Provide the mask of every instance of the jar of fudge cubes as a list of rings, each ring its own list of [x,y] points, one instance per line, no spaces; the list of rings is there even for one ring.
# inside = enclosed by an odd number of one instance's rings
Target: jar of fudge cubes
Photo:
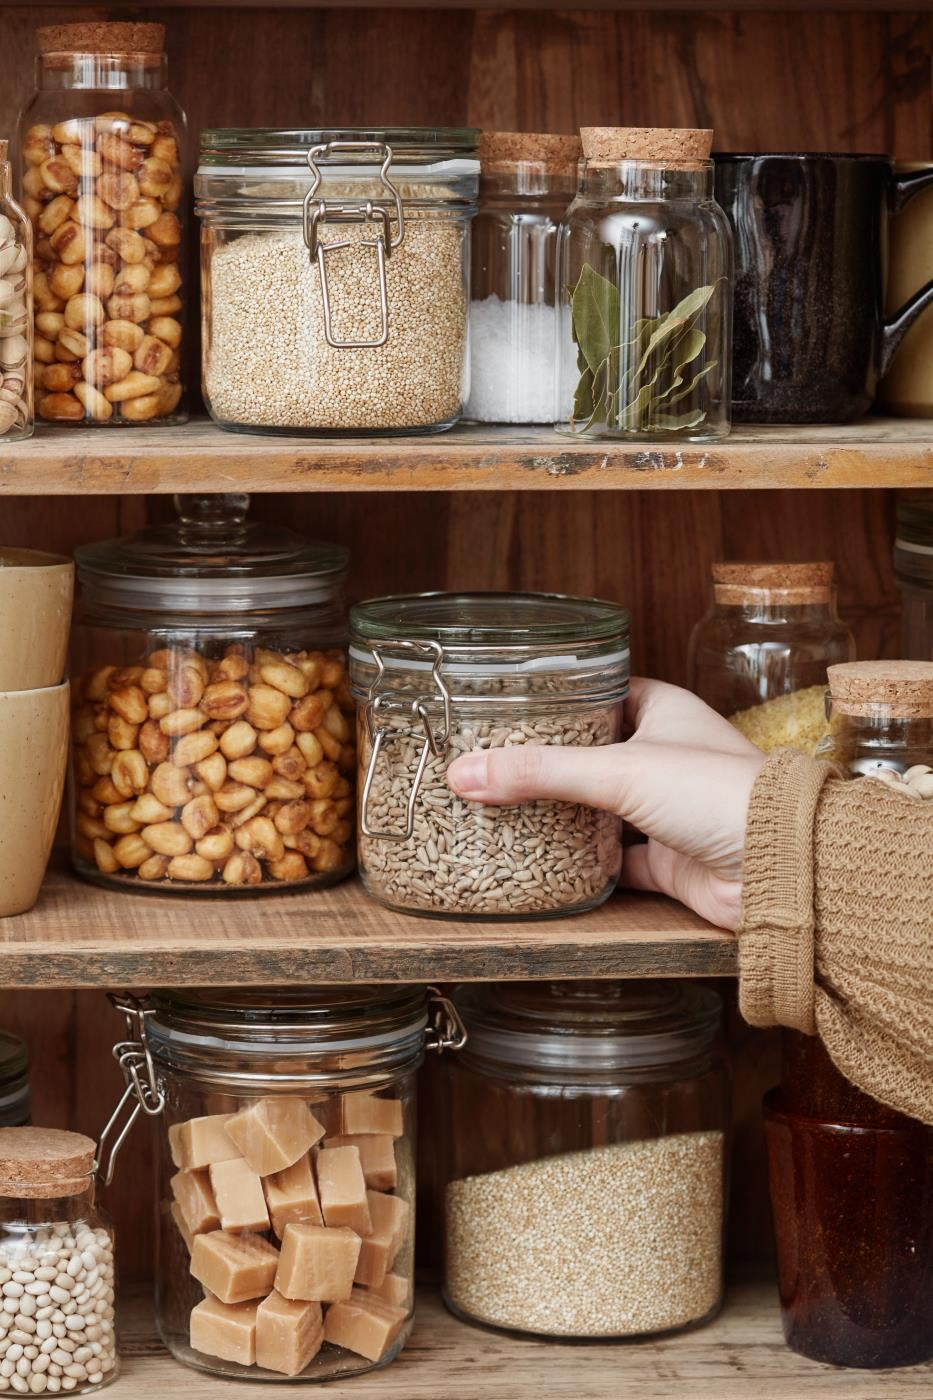
[[[459,1044],[458,1023],[450,1003],[422,988],[357,986],[319,989],[178,990],[155,992],[145,1005],[126,999],[117,1002],[128,1018],[128,1040],[118,1047],[129,1090],[140,1084],[140,1101],[157,1127],[158,1221],[156,1304],[159,1331],[172,1356],[191,1367],[230,1377],[317,1381],[356,1374],[393,1361],[407,1340],[413,1315],[415,1168],[415,1075],[425,1050]]]

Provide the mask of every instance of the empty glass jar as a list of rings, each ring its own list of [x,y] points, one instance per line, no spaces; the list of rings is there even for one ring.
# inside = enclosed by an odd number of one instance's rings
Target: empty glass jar
[[[423,988],[358,986],[344,989],[215,991],[177,990],[154,993],[148,1003],[117,1002],[128,1016],[128,1041],[154,1072],[142,1087],[156,1122],[159,1218],[156,1303],[159,1330],[172,1355],[188,1366],[229,1377],[315,1381],[356,1374],[393,1361],[408,1337],[413,1316],[415,1199],[415,1084],[424,1051],[460,1044],[455,1017],[443,997],[427,998]]]
[[[538,801],[497,808],[459,798],[446,783],[447,767],[462,753],[521,745],[608,745],[618,740],[629,672],[628,616],[611,602],[542,594],[436,594],[380,598],[358,605],[351,612],[351,678],[358,709],[360,870],[367,890],[386,906],[408,912],[458,918],[519,919],[580,912],[604,902],[616,885],[621,863],[621,826],[617,817],[571,802]]]
[[[894,549],[894,568],[901,595],[902,607],[901,652],[902,658],[927,661],[933,660],[933,491],[918,490],[899,493],[897,505],[897,533]]]
[[[827,730],[824,696],[828,666],[855,659],[855,643],[850,631],[837,614],[832,563],[730,563],[713,564],[713,606],[692,631],[687,665],[691,688],[708,704],[727,717],[766,753],[781,747],[793,747],[812,754]]]
[[[834,666],[829,671],[830,700],[827,708],[831,720],[830,731],[818,748],[818,756],[836,764],[852,777],[889,773],[889,780],[896,783],[902,774],[920,783],[921,796],[933,796],[933,776],[915,770],[933,767],[933,661],[878,661]]]
[[[25,1045],[19,1037],[0,1029],[0,1127],[13,1127],[28,1123],[30,1118],[30,1090],[28,1057]]]
[[[39,416],[48,422],[106,425],[184,421],[181,354],[184,288],[183,185],[182,168],[185,116],[167,90],[163,24],[82,22],[47,26],[38,30],[37,90],[21,113],[19,133],[23,203],[34,230],[35,387]]]
[[[581,130],[584,158],[576,197],[568,210],[559,238],[560,344],[571,338],[577,348],[576,362],[560,357],[559,415],[570,431],[624,439],[675,438],[702,441],[724,437],[730,426],[733,266],[732,235],[726,216],[713,198],[712,131],[587,128]]]
[[[574,194],[581,147],[579,137],[484,131],[480,141],[481,174],[478,211],[473,224],[470,323],[471,351],[470,393],[464,416],[482,423],[552,423],[556,416],[557,299],[556,266],[558,225]],[[562,351],[574,364],[575,348],[568,336]]]
[[[354,708],[348,687],[343,592],[348,556],[344,547],[303,539],[284,529],[246,522],[248,496],[177,496],[178,521],[122,539],[82,546],[76,553],[80,595],[73,638],[73,859],[80,874],[123,889],[226,893],[332,883],[353,868]]]
[[[721,1301],[729,1074],[718,1036],[721,1008],[717,993],[693,983],[608,981],[474,985],[460,988],[454,997],[469,1038],[461,1054],[444,1061],[446,1121],[439,1152],[445,1189],[445,1301],[459,1315],[471,1321],[553,1338],[635,1337],[697,1325],[713,1316]]]

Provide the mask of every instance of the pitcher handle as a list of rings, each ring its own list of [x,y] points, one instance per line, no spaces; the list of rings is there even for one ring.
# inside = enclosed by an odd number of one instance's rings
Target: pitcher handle
[[[881,333],[878,372],[881,379],[888,373],[895,355],[907,332],[927,306],[933,303],[933,279],[931,279],[895,312],[884,320]],[[898,215],[918,192],[933,185],[933,166],[925,169],[893,176],[891,187],[891,212]]]

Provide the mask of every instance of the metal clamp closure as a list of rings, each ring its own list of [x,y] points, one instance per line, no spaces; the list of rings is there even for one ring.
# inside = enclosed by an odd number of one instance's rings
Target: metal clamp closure
[[[126,1039],[115,1044],[112,1052],[123,1074],[125,1088],[116,1108],[101,1133],[93,1171],[104,1186],[109,1185],[113,1178],[116,1158],[140,1112],[152,1117],[160,1116],[165,1106],[165,1098],[158,1086],[146,1031],[146,1017],[151,1014],[139,999],[128,994],[122,995],[108,994],[115,1008],[124,1014],[126,1029]]]
[[[451,729],[451,695],[440,673],[445,657],[442,646],[436,641],[417,642],[392,638],[380,644],[383,649],[432,660],[431,678],[435,693],[409,698],[380,691],[386,669],[382,650],[376,644],[370,648],[378,671],[370,688],[364,707],[364,717],[368,736],[372,747],[361,800],[361,832],[368,838],[403,843],[413,835],[416,801],[429,756],[440,757],[446,749]],[[417,736],[422,731],[425,738],[418,765],[407,802],[405,830],[401,831],[374,830],[369,821],[369,804],[380,753],[385,744]],[[412,726],[380,725],[381,717],[407,713],[411,714]],[[443,724],[439,731],[435,730],[428,707],[439,702],[443,705]]]
[[[459,1051],[467,1044],[468,1032],[453,1002],[434,986],[429,986],[427,990],[428,994],[429,1022],[425,1032],[425,1049],[440,1054],[447,1050]]]
[[[334,141],[310,148],[307,161],[312,174],[312,183],[303,203],[303,233],[311,262],[316,261],[319,269],[326,343],[334,349],[378,348],[388,342],[389,314],[386,269],[386,260],[404,238],[404,218],[400,193],[388,177],[394,153],[388,144],[380,142]],[[380,334],[377,338],[340,340],[334,337],[330,292],[327,279],[326,256],[350,248],[372,248],[376,256],[380,310]],[[379,178],[392,204],[375,202],[370,198],[329,201],[316,197],[323,178],[318,161],[343,153],[356,154],[371,152],[381,163]],[[325,243],[320,237],[321,226],[328,222],[379,226],[372,235],[358,240],[344,239]],[[392,235],[392,218],[397,223],[397,232]]]

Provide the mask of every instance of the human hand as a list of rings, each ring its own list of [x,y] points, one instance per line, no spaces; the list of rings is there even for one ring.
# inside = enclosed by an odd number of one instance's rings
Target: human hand
[[[767,756],[692,693],[661,682],[634,678],[625,705],[625,719],[633,737],[614,746],[590,748],[527,745],[476,751],[460,756],[447,771],[449,785],[462,798],[498,806],[538,799],[574,802],[616,813],[648,837],[648,842],[625,849],[622,883],[630,887],[671,895],[719,927],[735,929],[740,915],[742,870],[747,812],[753,785]]]

